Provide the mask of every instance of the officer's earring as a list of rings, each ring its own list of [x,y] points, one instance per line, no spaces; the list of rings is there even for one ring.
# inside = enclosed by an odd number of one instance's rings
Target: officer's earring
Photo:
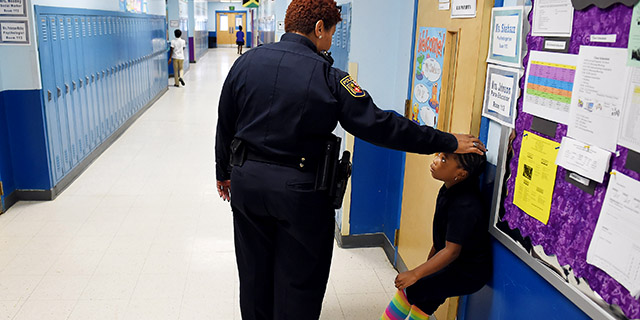
[[[459,180],[458,179],[457,175],[454,180],[455,181]]]
[[[324,37],[321,35],[320,34],[319,39],[322,39]]]

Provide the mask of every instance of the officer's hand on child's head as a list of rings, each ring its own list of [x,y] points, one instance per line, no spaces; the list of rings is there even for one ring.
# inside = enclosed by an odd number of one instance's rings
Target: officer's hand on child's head
[[[456,134],[452,134],[456,137],[458,144],[458,148],[454,152],[459,154],[470,153],[474,153],[482,155],[486,153],[487,150],[484,145],[479,139],[472,135],[468,134]]]

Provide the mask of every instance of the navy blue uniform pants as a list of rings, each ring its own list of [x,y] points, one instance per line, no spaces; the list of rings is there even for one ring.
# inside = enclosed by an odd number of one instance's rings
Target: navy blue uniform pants
[[[234,167],[231,176],[231,204],[233,209],[235,250],[240,280],[240,303],[243,320],[266,319],[294,319],[299,320],[319,318],[330,269],[335,223],[334,212],[325,193],[314,191],[315,171],[304,172],[293,168],[252,161],[247,161],[240,167]]]

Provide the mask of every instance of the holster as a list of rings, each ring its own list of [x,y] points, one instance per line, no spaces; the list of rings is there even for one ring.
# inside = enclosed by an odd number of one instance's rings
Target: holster
[[[239,167],[243,165],[247,158],[247,149],[245,144],[241,139],[234,138],[231,143],[231,147],[230,164],[232,166],[239,166]]]
[[[351,155],[349,151],[344,151],[341,159],[338,157],[341,144],[341,138],[332,135],[325,145],[324,155],[319,164],[316,179],[316,191],[327,191],[332,205],[335,210],[341,208],[352,166],[350,159]]]

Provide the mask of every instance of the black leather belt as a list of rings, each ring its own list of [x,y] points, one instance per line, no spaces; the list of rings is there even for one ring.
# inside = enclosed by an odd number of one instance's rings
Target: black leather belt
[[[248,149],[246,159],[249,160],[271,164],[290,167],[298,169],[307,170],[314,169],[317,167],[318,161],[315,159],[303,157],[284,156],[280,156],[259,154],[254,152]]]

